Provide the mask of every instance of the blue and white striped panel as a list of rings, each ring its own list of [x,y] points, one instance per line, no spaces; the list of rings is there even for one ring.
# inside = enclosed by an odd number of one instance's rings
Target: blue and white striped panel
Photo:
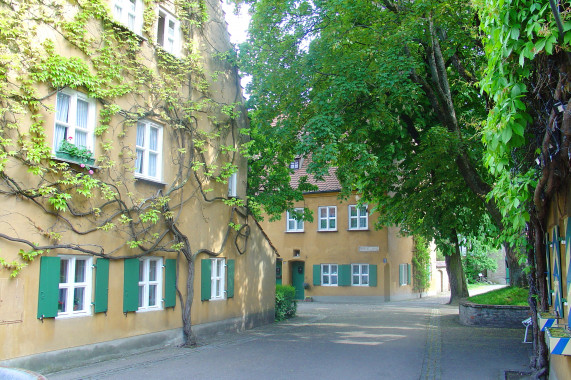
[[[545,331],[545,329],[551,327],[556,323],[557,319],[553,318],[554,319],[539,319],[540,325],[540,331]]]
[[[569,344],[570,338],[560,338],[556,345],[552,348],[550,347],[551,354],[560,355],[571,355],[571,344]]]
[[[559,236],[559,227],[555,226],[553,230],[553,262],[553,276],[554,298],[554,309],[558,315],[562,318],[564,313],[562,301],[562,282],[561,259],[561,254]]]

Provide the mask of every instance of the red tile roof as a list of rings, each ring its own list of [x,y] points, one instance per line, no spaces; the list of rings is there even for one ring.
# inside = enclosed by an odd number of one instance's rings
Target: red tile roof
[[[291,176],[290,184],[293,188],[297,188],[300,178],[307,175],[308,177],[308,182],[318,187],[318,190],[315,192],[336,192],[341,190],[341,186],[339,181],[336,176],[337,167],[330,167],[328,171],[329,174],[325,175],[322,180],[318,181],[315,179],[313,175],[307,173],[307,168],[311,160],[307,158],[303,159],[302,157],[302,161],[299,169],[295,169],[293,174]]]

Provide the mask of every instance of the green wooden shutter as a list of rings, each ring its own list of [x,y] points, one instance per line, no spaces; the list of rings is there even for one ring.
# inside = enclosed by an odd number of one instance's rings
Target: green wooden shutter
[[[369,265],[369,286],[374,287],[378,286],[377,285],[377,265]]]
[[[235,260],[231,259],[233,260],[227,260],[226,274],[227,288],[227,295],[226,293],[227,298],[230,298],[234,297],[234,284],[235,264]]]
[[[202,259],[201,262],[201,301],[208,301],[211,297],[211,265],[212,261],[209,259]]]
[[[313,284],[314,286],[318,286],[321,285],[321,265],[317,264],[315,265],[313,265]]]
[[[40,260],[39,295],[38,293],[38,306],[37,319],[57,317],[58,310],[59,288],[60,266],[60,257],[52,257],[42,256]]]
[[[140,261],[136,258],[131,259],[124,259],[124,278],[123,311],[125,313],[138,310],[139,289],[138,285],[139,279],[139,271]]]
[[[176,259],[166,259],[165,262],[165,290],[164,307],[167,308],[176,306]]]
[[[351,265],[346,264],[348,265],[339,265],[338,268],[338,285],[341,286],[350,286],[351,284]]]
[[[97,313],[103,312],[107,312],[108,308],[108,298],[109,276],[109,259],[99,258],[96,261],[95,287],[94,304],[94,312]]]
[[[411,266],[410,264],[406,264],[407,266],[407,285],[412,285],[411,278]]]

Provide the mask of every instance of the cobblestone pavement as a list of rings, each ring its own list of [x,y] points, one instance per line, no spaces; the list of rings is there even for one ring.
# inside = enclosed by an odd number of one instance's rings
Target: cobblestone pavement
[[[382,303],[300,303],[298,310],[298,316],[290,321],[264,326],[237,334],[224,334],[208,341],[196,348],[166,348],[48,375],[49,380],[92,379],[343,379],[356,377],[362,379],[505,379],[504,370],[526,371],[531,345],[522,343],[524,329],[502,329],[461,326],[458,321],[458,307],[445,305],[446,298],[431,297],[418,300]]]

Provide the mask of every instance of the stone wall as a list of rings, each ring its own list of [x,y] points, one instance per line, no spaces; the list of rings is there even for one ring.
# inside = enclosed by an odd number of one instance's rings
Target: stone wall
[[[482,326],[493,327],[516,328],[524,328],[522,321],[531,316],[531,312],[528,306],[489,305],[476,304],[466,301],[462,301],[459,306],[459,311],[460,323],[467,326]]]

